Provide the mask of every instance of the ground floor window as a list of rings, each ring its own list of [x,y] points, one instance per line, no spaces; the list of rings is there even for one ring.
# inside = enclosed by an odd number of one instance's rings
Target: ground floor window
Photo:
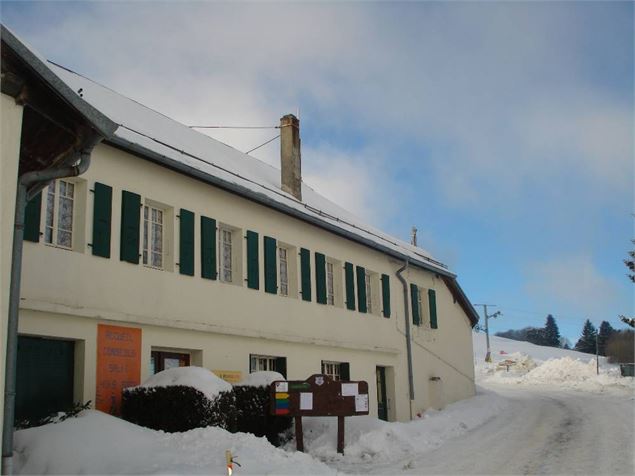
[[[186,353],[179,353],[159,351],[152,351],[151,354],[150,369],[150,373],[154,374],[170,368],[190,366],[190,355]]]
[[[330,377],[336,381],[342,380],[343,381],[350,381],[350,365],[348,362],[326,361],[322,361],[321,366],[321,373]]]
[[[321,373],[330,377],[334,380],[337,381],[341,380],[341,362],[322,361],[321,369]]]
[[[258,371],[274,371],[280,373],[286,378],[286,357],[250,354],[250,373]]]

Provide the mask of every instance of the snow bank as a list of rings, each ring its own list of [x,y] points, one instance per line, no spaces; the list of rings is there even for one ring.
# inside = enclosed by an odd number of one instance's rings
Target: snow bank
[[[231,391],[233,387],[229,383],[223,380],[210,371],[204,368],[191,366],[192,367],[181,367],[168,369],[157,373],[146,380],[140,387],[144,388],[178,386],[187,386],[195,388],[204,394],[208,399],[213,400],[222,392]]]
[[[526,342],[513,340],[495,336],[490,337],[492,363],[483,362],[486,351],[485,334],[473,333],[475,364],[476,381],[483,384],[491,383],[511,385],[531,385],[550,386],[599,393],[610,392],[620,394],[632,394],[635,390],[634,379],[621,377],[618,365],[608,363],[606,357],[600,357],[600,375],[596,374],[596,363],[595,356],[575,351],[545,346],[539,346]]]
[[[413,459],[425,452],[440,446],[445,440],[461,435],[478,426],[497,415],[507,404],[506,400],[493,392],[479,388],[476,397],[449,405],[442,411],[429,410],[419,419],[405,423],[394,422],[388,423],[372,417],[364,416],[346,418],[344,456],[336,453],[337,433],[337,418],[331,417],[303,418],[305,450],[313,456],[343,471],[355,471],[355,466],[362,462],[381,465],[393,463],[400,469],[405,463],[406,469],[412,468]],[[295,449],[295,440],[287,443],[287,449]]]
[[[236,385],[239,386],[264,387],[268,387],[272,382],[279,380],[285,380],[284,376],[278,372],[272,371],[259,371],[248,374],[246,378],[245,378]]]
[[[619,369],[612,366],[601,368],[598,376],[595,359],[580,360],[567,357],[557,359],[550,359],[530,371],[523,374],[501,371],[493,373],[490,371],[484,381],[498,383],[528,385],[555,386],[597,393],[608,393],[632,394],[635,389],[634,379],[621,377]]]
[[[225,450],[231,450],[242,467],[237,468],[236,474],[246,475],[263,474],[334,474],[335,471],[304,453],[292,453],[273,447],[266,439],[243,433],[232,434],[222,429],[211,427],[170,434],[143,428],[97,411],[85,411],[75,418],[57,424],[17,431],[15,435],[15,450],[14,464],[17,474],[154,474],[158,473],[226,475]]]

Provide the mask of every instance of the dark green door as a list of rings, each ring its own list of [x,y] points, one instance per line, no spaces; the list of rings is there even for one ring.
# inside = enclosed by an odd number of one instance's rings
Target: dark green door
[[[387,403],[386,392],[386,384],[385,367],[376,367],[377,390],[378,412],[378,418],[385,421],[388,421]]]
[[[68,410],[73,406],[74,356],[74,342],[40,338],[20,336],[18,342],[17,373],[15,421],[40,419],[54,412]]]

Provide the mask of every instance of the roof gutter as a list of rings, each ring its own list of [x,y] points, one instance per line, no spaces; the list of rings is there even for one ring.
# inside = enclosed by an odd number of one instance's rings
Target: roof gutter
[[[12,257],[11,266],[5,371],[4,409],[2,435],[2,475],[8,475],[13,474],[13,435],[14,431],[18,334],[20,293],[22,262],[25,210],[27,202],[44,186],[55,179],[82,175],[89,167],[93,148],[102,140],[102,136],[93,132],[82,144],[79,149],[73,149],[62,162],[71,165],[24,173],[18,180],[15,210]]]

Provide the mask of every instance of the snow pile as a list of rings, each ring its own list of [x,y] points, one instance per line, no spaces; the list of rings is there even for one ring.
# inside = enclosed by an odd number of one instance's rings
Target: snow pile
[[[508,403],[504,398],[492,392],[479,388],[476,397],[449,405],[442,411],[429,410],[420,419],[405,423],[394,422],[388,423],[369,416],[363,416],[346,418],[345,427],[345,443],[344,456],[336,452],[337,434],[337,419],[333,417],[304,418],[303,423],[305,450],[313,456],[334,466],[343,471],[355,471],[355,467],[361,463],[370,463],[374,465],[394,464],[400,467],[405,466],[412,468],[413,460],[422,453],[438,447],[446,440],[463,434],[481,425],[498,414]],[[295,440],[287,443],[287,450],[295,449]]]
[[[486,347],[484,334],[473,334],[476,380],[482,384],[493,383],[500,384],[553,386],[597,393],[611,392],[616,393],[633,393],[635,386],[633,379],[621,377],[618,365],[608,364],[606,357],[600,357],[600,375],[596,374],[596,361],[594,355],[552,347],[535,345],[527,342],[508,339],[494,336],[490,337],[492,363],[484,362]]]
[[[273,382],[279,380],[285,380],[284,376],[278,372],[272,371],[259,371],[248,374],[242,381],[235,385],[240,386],[263,387],[267,387]]]
[[[154,474],[158,473],[226,475],[225,451],[229,449],[243,467],[237,468],[237,474],[245,475],[264,474],[335,474],[334,470],[302,453],[290,453],[274,447],[265,439],[244,433],[233,434],[221,429],[213,427],[169,434],[140,427],[97,411],[85,411],[75,418],[57,424],[17,431],[15,435],[15,450],[14,464],[17,474]]]
[[[210,371],[204,368],[191,366],[192,367],[180,367],[168,369],[157,373],[149,378],[139,387],[143,388],[181,386],[193,387],[201,392],[209,399],[213,401],[222,392],[228,392],[232,390],[232,385],[223,380]],[[131,387],[130,389],[139,388],[137,387]]]

